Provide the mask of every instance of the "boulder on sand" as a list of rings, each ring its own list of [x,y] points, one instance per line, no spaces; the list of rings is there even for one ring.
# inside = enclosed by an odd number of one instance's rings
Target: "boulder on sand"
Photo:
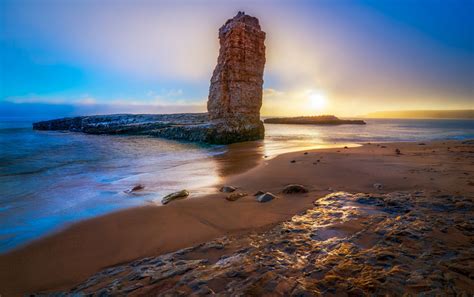
[[[230,193],[235,191],[236,189],[236,187],[230,186],[224,186],[220,188],[220,192],[226,193]]]
[[[248,194],[244,192],[240,192],[238,193],[232,193],[226,197],[226,200],[231,201],[235,201],[248,195]]]
[[[287,185],[283,190],[283,193],[286,194],[295,194],[304,193],[308,193],[308,189],[303,186],[298,184],[289,184],[291,185]]]
[[[123,191],[128,194],[134,193],[134,192],[143,190],[145,187],[143,185],[140,184],[136,185],[131,189]]]
[[[267,192],[263,194],[256,197],[256,199],[257,201],[262,203],[270,201],[278,197],[269,192]]]
[[[166,196],[162,199],[162,204],[164,204],[164,205],[174,200],[187,198],[189,196],[189,192],[186,190],[180,190],[182,191],[175,192],[170,194]]]
[[[384,186],[380,183],[374,183],[373,186],[373,188],[378,190],[382,190]]]

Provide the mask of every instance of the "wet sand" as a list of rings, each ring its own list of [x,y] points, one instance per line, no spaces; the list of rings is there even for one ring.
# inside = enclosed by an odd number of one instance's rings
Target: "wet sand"
[[[6,254],[0,256],[0,293],[7,296],[39,291],[67,289],[81,282],[103,268],[145,257],[159,255],[208,241],[224,235],[238,234],[257,229],[267,230],[285,220],[312,207],[314,200],[334,191],[361,192],[429,191],[474,197],[474,142],[446,141],[422,144],[417,143],[369,144],[360,147],[318,150],[285,154],[270,160],[264,159],[255,167],[244,173],[230,176],[223,180],[222,184],[235,186],[250,195],[232,203],[223,198],[227,195],[217,192],[220,185],[216,185],[216,193],[202,198],[177,201],[163,207],[147,206],[115,213],[76,224],[64,230]],[[310,193],[296,196],[281,194],[282,187],[291,183],[299,183],[309,188]],[[257,203],[252,194],[258,190],[276,193],[280,198],[267,203]],[[376,182],[383,186],[380,190],[373,189]],[[397,148],[401,151],[401,155],[395,154]]]

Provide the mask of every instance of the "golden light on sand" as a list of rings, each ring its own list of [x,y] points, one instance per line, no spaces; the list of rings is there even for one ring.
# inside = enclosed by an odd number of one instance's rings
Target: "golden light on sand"
[[[311,108],[317,110],[322,110],[327,104],[327,99],[325,95],[322,92],[318,91],[311,91],[309,95],[309,100]]]

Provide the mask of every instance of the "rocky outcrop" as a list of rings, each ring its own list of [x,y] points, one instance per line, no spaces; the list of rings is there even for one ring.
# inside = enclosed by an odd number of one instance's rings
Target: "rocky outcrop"
[[[260,120],[260,109],[262,102],[263,73],[265,61],[265,48],[264,44],[265,34],[260,28],[258,19],[239,12],[235,17],[227,21],[219,30],[219,37],[221,46],[217,65],[212,76],[209,94],[208,107],[209,113],[200,113],[161,115],[137,115],[127,114],[74,117],[34,123],[32,129],[41,130],[64,130],[94,134],[131,134],[148,135],[172,139],[219,144],[224,144],[261,139],[265,136],[263,124]]]
[[[260,120],[260,109],[262,105],[262,94],[263,76],[265,61],[265,33],[261,30],[258,19],[247,15],[243,12],[239,12],[234,18],[228,20],[219,30],[220,49],[217,66],[215,67],[211,81],[207,106],[211,122],[220,128],[222,134],[226,131],[239,131],[255,139],[263,138],[264,134],[263,124]]]
[[[166,130],[175,127],[195,127],[201,125],[208,124],[208,116],[204,113],[188,113],[184,114],[142,115],[123,114],[115,115],[82,116],[80,117],[65,118],[47,121],[38,122],[33,124],[33,129],[38,130],[64,130],[76,132],[82,132],[90,134],[149,134],[158,133],[159,130]]]
[[[264,232],[255,231],[234,236],[229,236],[160,256],[154,256],[107,268],[66,292],[47,293],[54,296],[73,295],[114,296],[205,296],[209,295],[228,296],[433,296],[472,296],[474,289],[473,271],[474,201],[469,197],[413,192],[396,192],[385,194],[355,194],[336,192],[317,200],[314,207]]]

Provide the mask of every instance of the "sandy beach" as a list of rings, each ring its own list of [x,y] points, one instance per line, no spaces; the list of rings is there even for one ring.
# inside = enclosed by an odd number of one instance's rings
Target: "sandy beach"
[[[316,150],[284,154],[269,160],[264,158],[253,168],[243,173],[229,175],[222,180],[222,184],[216,185],[216,193],[200,198],[175,201],[165,206],[146,206],[118,212],[78,223],[52,235],[0,256],[0,293],[4,296],[15,296],[28,293],[67,290],[84,281],[90,276],[104,268],[146,257],[157,256],[202,243],[224,236],[238,236],[247,232],[264,232],[312,207],[315,200],[333,192],[342,191],[350,193],[376,193],[381,194],[399,191],[424,191],[434,193],[474,197],[474,141],[443,141],[442,142],[365,144],[359,147]],[[226,201],[226,194],[217,191],[223,185],[231,185],[250,195],[233,202]],[[309,189],[309,193],[294,195],[283,194],[282,190],[287,184],[299,183]],[[278,198],[266,203],[257,203],[253,194],[258,191],[274,193]]]

